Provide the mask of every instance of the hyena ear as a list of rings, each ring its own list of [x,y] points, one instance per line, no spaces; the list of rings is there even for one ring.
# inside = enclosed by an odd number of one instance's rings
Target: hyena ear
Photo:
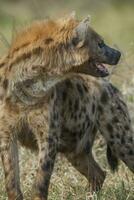
[[[86,38],[90,22],[90,16],[87,17],[78,24],[77,27],[75,27],[72,40],[72,43],[75,47],[80,48],[84,45]]]
[[[69,14],[68,19],[75,19],[76,17],[76,13],[77,12],[73,11]]]
[[[76,12],[74,11],[73,10],[70,14],[66,15],[63,19],[65,22],[66,23],[70,21],[71,20],[75,20],[76,16]]]

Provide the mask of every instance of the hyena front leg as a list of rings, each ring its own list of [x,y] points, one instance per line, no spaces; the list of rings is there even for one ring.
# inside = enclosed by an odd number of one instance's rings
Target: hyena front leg
[[[55,159],[57,152],[57,142],[55,136],[56,131],[51,129],[49,129],[49,123],[43,123],[47,121],[47,116],[43,116],[45,117],[43,118],[40,113],[36,113],[34,118],[32,114],[31,116],[31,120],[29,117],[31,123],[30,124],[31,127],[36,136],[38,145],[39,153],[39,164],[37,171],[37,175],[34,190],[34,197],[31,199],[38,200],[47,200],[50,180],[52,173],[54,165]]]
[[[56,140],[52,134],[50,134],[47,136],[44,135],[39,138],[38,137],[39,151],[39,163],[36,180],[35,189],[36,192],[34,200],[47,200],[48,194],[48,192],[50,180],[52,173],[54,165],[55,159],[57,152],[57,147],[56,149],[57,143],[56,145]],[[42,134],[38,132],[38,136]]]
[[[7,189],[8,199],[11,200],[22,200],[23,198],[20,187],[19,172],[19,168],[18,153],[17,142],[15,136],[11,135],[12,133],[12,128],[11,128],[14,123],[14,119],[10,119],[10,113],[6,114],[6,110],[3,115],[3,112],[1,108],[0,119],[0,154],[2,161],[4,169],[5,177],[6,191]]]

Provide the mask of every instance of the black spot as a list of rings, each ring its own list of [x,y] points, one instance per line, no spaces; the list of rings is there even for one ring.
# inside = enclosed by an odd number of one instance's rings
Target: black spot
[[[83,83],[83,87],[86,93],[87,92],[88,94],[88,89]]]
[[[50,128],[54,129],[56,126],[54,120],[51,120],[50,124]]]
[[[126,124],[124,128],[128,131],[129,130],[129,126],[127,125]]]
[[[93,131],[92,129],[92,134],[96,134],[97,130],[97,126],[94,126]]]
[[[80,139],[81,139],[83,135],[83,131],[81,129],[78,134]]]
[[[5,171],[5,176],[6,178],[9,174],[9,171]]]
[[[119,106],[118,104],[117,109],[123,112],[123,110],[120,104]]]
[[[125,144],[125,140],[123,136],[122,136],[121,140],[121,144],[125,145],[123,144]]]
[[[114,137],[114,136],[111,132],[110,134],[110,138],[113,139]]]
[[[56,121],[59,119],[59,116],[57,112],[55,111],[53,114],[53,120]]]
[[[101,101],[104,105],[105,104],[108,102],[109,98],[107,91],[104,90],[101,97]]]
[[[114,107],[112,107],[110,108],[112,113],[114,113]]]
[[[51,137],[50,137],[46,139],[47,141],[50,145],[54,144],[54,139]]]
[[[13,190],[16,186],[14,178],[12,178],[11,182],[11,186]]]
[[[80,112],[78,117],[79,117],[80,120],[82,116],[82,113]]]
[[[75,113],[78,109],[79,111],[79,100],[78,98],[75,102],[74,107]]]
[[[90,153],[90,142],[88,140],[87,142],[84,149],[85,153],[88,154]]]
[[[126,135],[126,133],[127,132],[123,131],[123,135]]]
[[[82,127],[83,129],[84,132],[86,128],[86,122],[84,122]]]
[[[54,97],[54,91],[52,91],[51,95],[51,99],[55,98]]]
[[[75,46],[77,46],[79,42],[79,38],[78,37],[74,37],[72,40],[72,44]]]
[[[88,115],[86,113],[86,120],[87,122],[91,120],[90,119]]]
[[[130,149],[128,153],[131,157],[133,154],[133,150]]]
[[[95,102],[96,98],[93,94],[93,99]]]
[[[115,116],[112,120],[113,123],[118,123],[119,121],[118,117]]]
[[[67,88],[73,88],[71,81],[68,79],[66,79],[65,82]]]
[[[53,104],[54,104],[54,108],[55,110],[58,105],[58,98],[55,98]]]
[[[4,89],[7,89],[8,85],[8,80],[6,78],[3,82],[3,85]]]
[[[133,142],[133,138],[131,137],[129,137],[128,140],[128,142],[132,143]]]
[[[43,147],[42,146],[41,151],[45,151],[46,149],[47,148]],[[39,161],[42,162],[42,160]]]
[[[113,128],[111,124],[107,124],[107,130],[111,133],[113,133]]]
[[[91,123],[89,120],[87,123],[87,128],[89,128]]]
[[[74,120],[77,121],[77,115],[75,113],[74,118]]]
[[[98,109],[98,111],[102,114],[103,113],[103,109],[99,104]]]
[[[72,112],[70,118],[73,119],[74,114]]]
[[[114,144],[114,141],[110,141],[109,144],[111,146],[115,145]]]
[[[69,108],[70,112],[72,109],[72,100],[70,98],[68,103],[69,105],[68,104]]]
[[[125,156],[126,155],[122,152],[120,152],[120,155],[123,159]]]
[[[63,101],[65,101],[67,97],[67,95],[66,91],[63,91],[62,93],[62,97]]]
[[[120,136],[117,132],[116,136],[119,140],[120,138]]]
[[[93,104],[92,107],[92,112],[94,115],[95,109],[95,104]]]
[[[81,97],[83,97],[83,95],[84,95],[82,86],[78,83],[77,84],[77,89]]]
[[[109,86],[110,84],[109,88],[110,92],[112,90],[112,94],[115,95],[113,93],[119,93],[119,90],[114,86],[110,83]]]
[[[45,39],[45,44],[47,44],[47,45],[51,43],[52,41],[53,43],[53,39],[52,38],[49,38]]]

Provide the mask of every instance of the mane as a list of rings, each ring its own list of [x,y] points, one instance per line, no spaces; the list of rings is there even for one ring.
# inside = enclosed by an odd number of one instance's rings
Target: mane
[[[65,44],[66,41],[72,34],[73,29],[78,23],[77,19],[71,18],[64,19],[60,18],[62,19],[50,20],[45,20],[33,22],[31,25],[18,32],[11,43],[7,54],[4,58],[0,59],[0,67],[2,67],[6,65],[10,66],[15,63],[24,58],[29,57],[33,54],[37,54],[44,51],[45,48],[48,49],[48,45],[51,45],[51,40],[52,42],[53,40],[52,45],[57,46],[55,44],[59,42]]]
[[[55,38],[57,33],[58,33],[64,29],[67,29],[68,31],[72,29],[72,27],[74,27],[76,23],[76,20],[70,20],[68,24],[67,21],[68,20],[64,20],[60,19],[61,20],[46,20],[35,22],[30,26],[25,28],[25,29],[21,31],[17,34],[15,38],[12,42],[11,46],[9,50],[9,54],[13,54],[16,51],[27,46],[33,45],[38,43],[43,40],[45,41],[45,39],[50,39],[50,35],[53,38]]]
[[[53,31],[55,29],[57,29],[57,23],[51,20],[52,21],[47,21],[35,22],[30,26],[25,28],[24,30],[20,31],[19,32],[16,36],[14,40],[13,40],[11,45],[10,52],[13,52],[19,50],[21,48],[34,43],[38,41],[43,38],[47,37],[48,33],[49,31],[49,33]]]

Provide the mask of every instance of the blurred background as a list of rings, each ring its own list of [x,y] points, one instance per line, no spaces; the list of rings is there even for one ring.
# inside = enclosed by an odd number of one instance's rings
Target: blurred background
[[[64,16],[75,10],[76,12],[76,16],[80,19],[87,16],[88,14],[91,15],[91,25],[105,40],[108,44],[120,50],[122,54],[121,60],[118,66],[114,69],[112,74],[109,78],[123,93],[129,107],[134,126],[134,0],[0,0],[0,55],[2,56],[8,49],[8,43],[10,44],[17,30],[21,29],[36,19],[52,18]],[[59,163],[54,174],[51,189],[51,194],[49,199],[54,200],[86,200],[85,191],[86,182],[81,177],[74,169],[63,160],[62,163],[59,159]],[[114,176],[109,172],[108,182],[105,183],[104,190],[100,198],[95,197],[96,200],[134,200],[134,181],[130,172],[121,164],[120,174]],[[22,179],[24,183],[25,199],[29,199],[30,189],[35,167],[35,163],[29,160],[29,155],[33,157],[33,154],[27,153],[23,149],[21,152],[23,158],[21,162],[21,167]],[[99,159],[105,169],[107,165],[105,159],[105,155],[103,145],[99,140],[96,145],[96,154],[99,155]],[[3,181],[0,184],[0,199],[5,200],[6,198],[3,185]],[[34,171],[29,175],[29,169]],[[0,176],[3,176],[3,172],[0,171]]]

